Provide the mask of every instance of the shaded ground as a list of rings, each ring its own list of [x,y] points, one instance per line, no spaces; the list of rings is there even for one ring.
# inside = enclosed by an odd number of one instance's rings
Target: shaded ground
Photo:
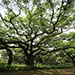
[[[10,72],[1,72],[0,75],[75,75],[75,68],[67,68],[65,69],[49,69],[39,70],[35,70],[23,71],[18,71],[14,72],[16,71]]]

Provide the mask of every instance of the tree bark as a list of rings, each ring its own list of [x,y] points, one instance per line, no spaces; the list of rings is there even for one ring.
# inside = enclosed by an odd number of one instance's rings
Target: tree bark
[[[26,65],[30,66],[34,66],[34,57],[32,56],[33,57],[28,57],[26,63]]]
[[[7,65],[11,65],[12,61],[12,51],[9,49],[7,49],[7,53],[9,57]]]

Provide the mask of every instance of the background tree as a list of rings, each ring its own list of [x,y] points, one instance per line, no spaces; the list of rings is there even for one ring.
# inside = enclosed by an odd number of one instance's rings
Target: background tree
[[[6,52],[6,50],[5,52],[4,50],[0,52],[1,57],[1,61],[5,61],[4,62],[8,61],[8,56]]]
[[[62,34],[63,32],[68,30],[74,27],[75,13],[73,4],[68,2],[68,0],[60,0],[62,1],[56,0],[55,1],[49,0],[45,1],[41,0],[11,0],[2,0],[2,3],[0,5],[4,8],[5,12],[5,14],[4,18],[2,14],[0,14],[1,20],[1,22],[0,26],[2,26],[0,33],[2,33],[1,37],[0,37],[3,41],[0,40],[0,49],[6,49],[6,51],[8,51],[9,58],[10,60],[9,64],[11,64],[12,60],[12,56],[14,49],[21,50],[23,51],[23,53],[21,52],[24,56],[27,59],[24,59],[26,65],[34,65],[34,60],[36,56],[40,54],[41,55],[46,55],[48,53],[54,52],[60,50],[64,50],[70,48],[75,48],[74,46],[68,46],[61,44],[63,40],[61,37],[60,39],[58,35]],[[3,38],[2,36],[3,34]]]
[[[22,50],[18,50],[16,49],[12,52],[14,52],[13,57],[13,63],[15,64],[19,63],[20,64],[25,64],[24,58],[25,60],[26,58],[23,53]]]

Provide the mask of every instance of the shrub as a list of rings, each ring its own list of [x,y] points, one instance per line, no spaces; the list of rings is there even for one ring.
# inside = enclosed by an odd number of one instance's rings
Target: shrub
[[[0,66],[3,67],[8,63],[5,62],[0,62]]]
[[[4,69],[4,68],[7,63],[5,62],[0,62],[0,72],[5,70]]]
[[[26,66],[22,68],[25,70],[34,70],[38,68],[35,66]]]
[[[18,66],[10,66],[9,69],[9,71],[15,71],[17,67]]]
[[[24,70],[24,67],[18,67],[17,71],[18,70]]]
[[[42,69],[57,69],[68,68],[75,67],[74,65],[67,65],[63,66],[65,65],[60,66],[56,66],[52,65],[54,66],[47,65],[35,66],[16,66],[6,65],[6,63],[2,63],[1,61],[0,66],[0,72],[9,71],[14,71],[19,70],[24,71],[25,70],[29,70]]]

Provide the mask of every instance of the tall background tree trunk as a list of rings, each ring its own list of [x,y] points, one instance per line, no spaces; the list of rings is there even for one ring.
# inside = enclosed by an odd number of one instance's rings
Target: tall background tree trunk
[[[7,53],[9,57],[7,65],[11,65],[12,61],[12,51],[9,49],[7,49]]]

